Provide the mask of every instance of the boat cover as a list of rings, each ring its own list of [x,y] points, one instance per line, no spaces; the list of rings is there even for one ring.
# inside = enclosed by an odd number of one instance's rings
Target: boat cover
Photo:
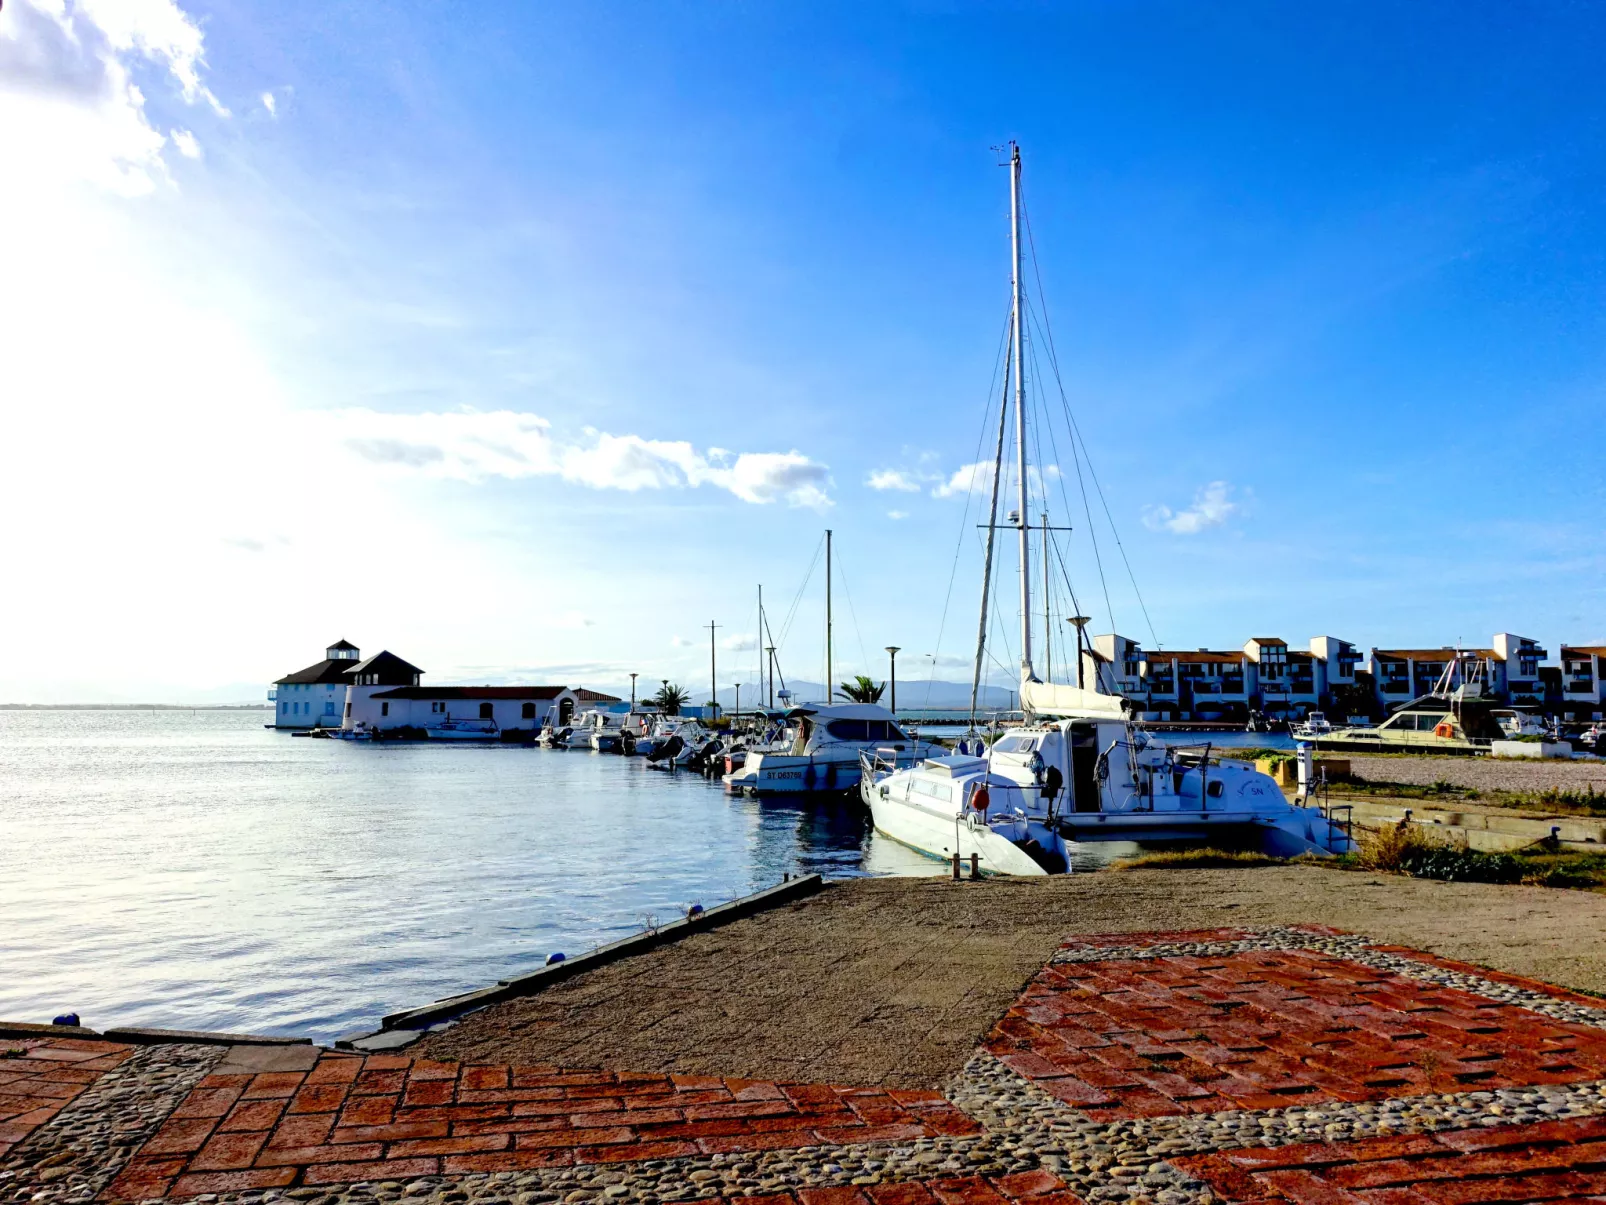
[[[1126,702],[1122,697],[1105,694],[1072,686],[1026,680],[1021,683],[1021,700],[1024,708],[1040,715],[1105,719],[1124,719],[1126,712]]]

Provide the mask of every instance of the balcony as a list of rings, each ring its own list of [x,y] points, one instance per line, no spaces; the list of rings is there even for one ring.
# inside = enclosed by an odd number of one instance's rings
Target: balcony
[[[267,697],[268,701],[276,701],[278,693],[276,688],[270,688],[267,692]]]

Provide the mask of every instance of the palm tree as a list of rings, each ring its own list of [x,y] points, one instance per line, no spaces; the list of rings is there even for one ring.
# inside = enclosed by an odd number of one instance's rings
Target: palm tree
[[[838,689],[851,700],[861,703],[878,703],[884,692],[886,683],[876,684],[870,677],[857,674],[853,683],[842,683]]]
[[[657,694],[647,701],[666,715],[677,716],[681,708],[689,698],[689,692],[675,684],[665,683]]]

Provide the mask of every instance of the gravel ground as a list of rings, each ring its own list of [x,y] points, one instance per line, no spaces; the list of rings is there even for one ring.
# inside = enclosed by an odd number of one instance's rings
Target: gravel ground
[[[1075,934],[1317,923],[1582,990],[1606,994],[1606,896],[1576,891],[1431,881],[1297,866],[1244,869],[1129,871],[955,884],[942,879],[863,880],[832,885],[821,895],[596,971],[533,996],[489,1008],[410,1048],[417,1056],[853,1084],[935,1087],[961,1068],[981,1037],[1063,940]]]
[[[1598,793],[1606,793],[1606,762],[1528,761],[1464,757],[1399,756],[1385,757],[1349,756],[1353,777],[1372,782],[1429,785],[1441,780],[1463,787],[1481,790],[1535,791],[1553,788],[1582,791],[1592,787]]]

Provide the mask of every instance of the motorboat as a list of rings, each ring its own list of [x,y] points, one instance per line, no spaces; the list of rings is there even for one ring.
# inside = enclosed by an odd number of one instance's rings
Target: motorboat
[[[858,786],[862,775],[861,753],[883,751],[906,762],[944,754],[943,747],[905,733],[887,707],[865,703],[832,703],[795,707],[785,714],[781,731],[767,746],[748,750],[741,766],[722,775],[722,783],[732,792],[758,794],[848,791]]]
[[[436,724],[427,726],[423,730],[429,740],[475,741],[500,740],[500,731],[492,719],[454,719],[448,718]]]
[[[1290,735],[1297,741],[1311,739],[1329,734],[1334,730],[1334,726],[1328,721],[1323,712],[1312,710],[1302,721],[1290,726]]]
[[[1272,779],[1246,763],[1213,756],[1209,745],[1193,750],[1168,748],[1131,720],[1126,699],[1084,688],[1081,627],[1077,626],[1076,686],[1040,680],[1034,668],[1029,467],[1023,360],[1019,148],[1010,147],[1013,301],[987,519],[980,616],[972,681],[971,722],[974,729],[985,662],[996,531],[1014,529],[1019,538],[1020,704],[1026,720],[991,741],[967,737],[956,752],[929,750],[916,741],[875,741],[862,752],[858,785],[877,832],[928,856],[958,863],[973,861],[982,874],[1041,875],[1067,871],[1076,843],[1106,841],[1203,840],[1252,844],[1276,855],[1337,854],[1352,848],[1349,836],[1320,809],[1291,803]],[[1018,507],[999,523],[999,491],[1009,466],[1018,489]],[[1011,382],[1013,386],[1017,462],[1006,467],[1004,454]],[[1043,632],[1048,637],[1048,515],[1043,516],[1045,574]],[[772,762],[768,755],[750,756],[745,774],[762,773]]]
[[[685,765],[709,744],[713,736],[700,722],[692,718],[666,717],[656,724],[648,735],[637,742],[637,751],[643,753],[653,763],[664,762],[677,765]]]

